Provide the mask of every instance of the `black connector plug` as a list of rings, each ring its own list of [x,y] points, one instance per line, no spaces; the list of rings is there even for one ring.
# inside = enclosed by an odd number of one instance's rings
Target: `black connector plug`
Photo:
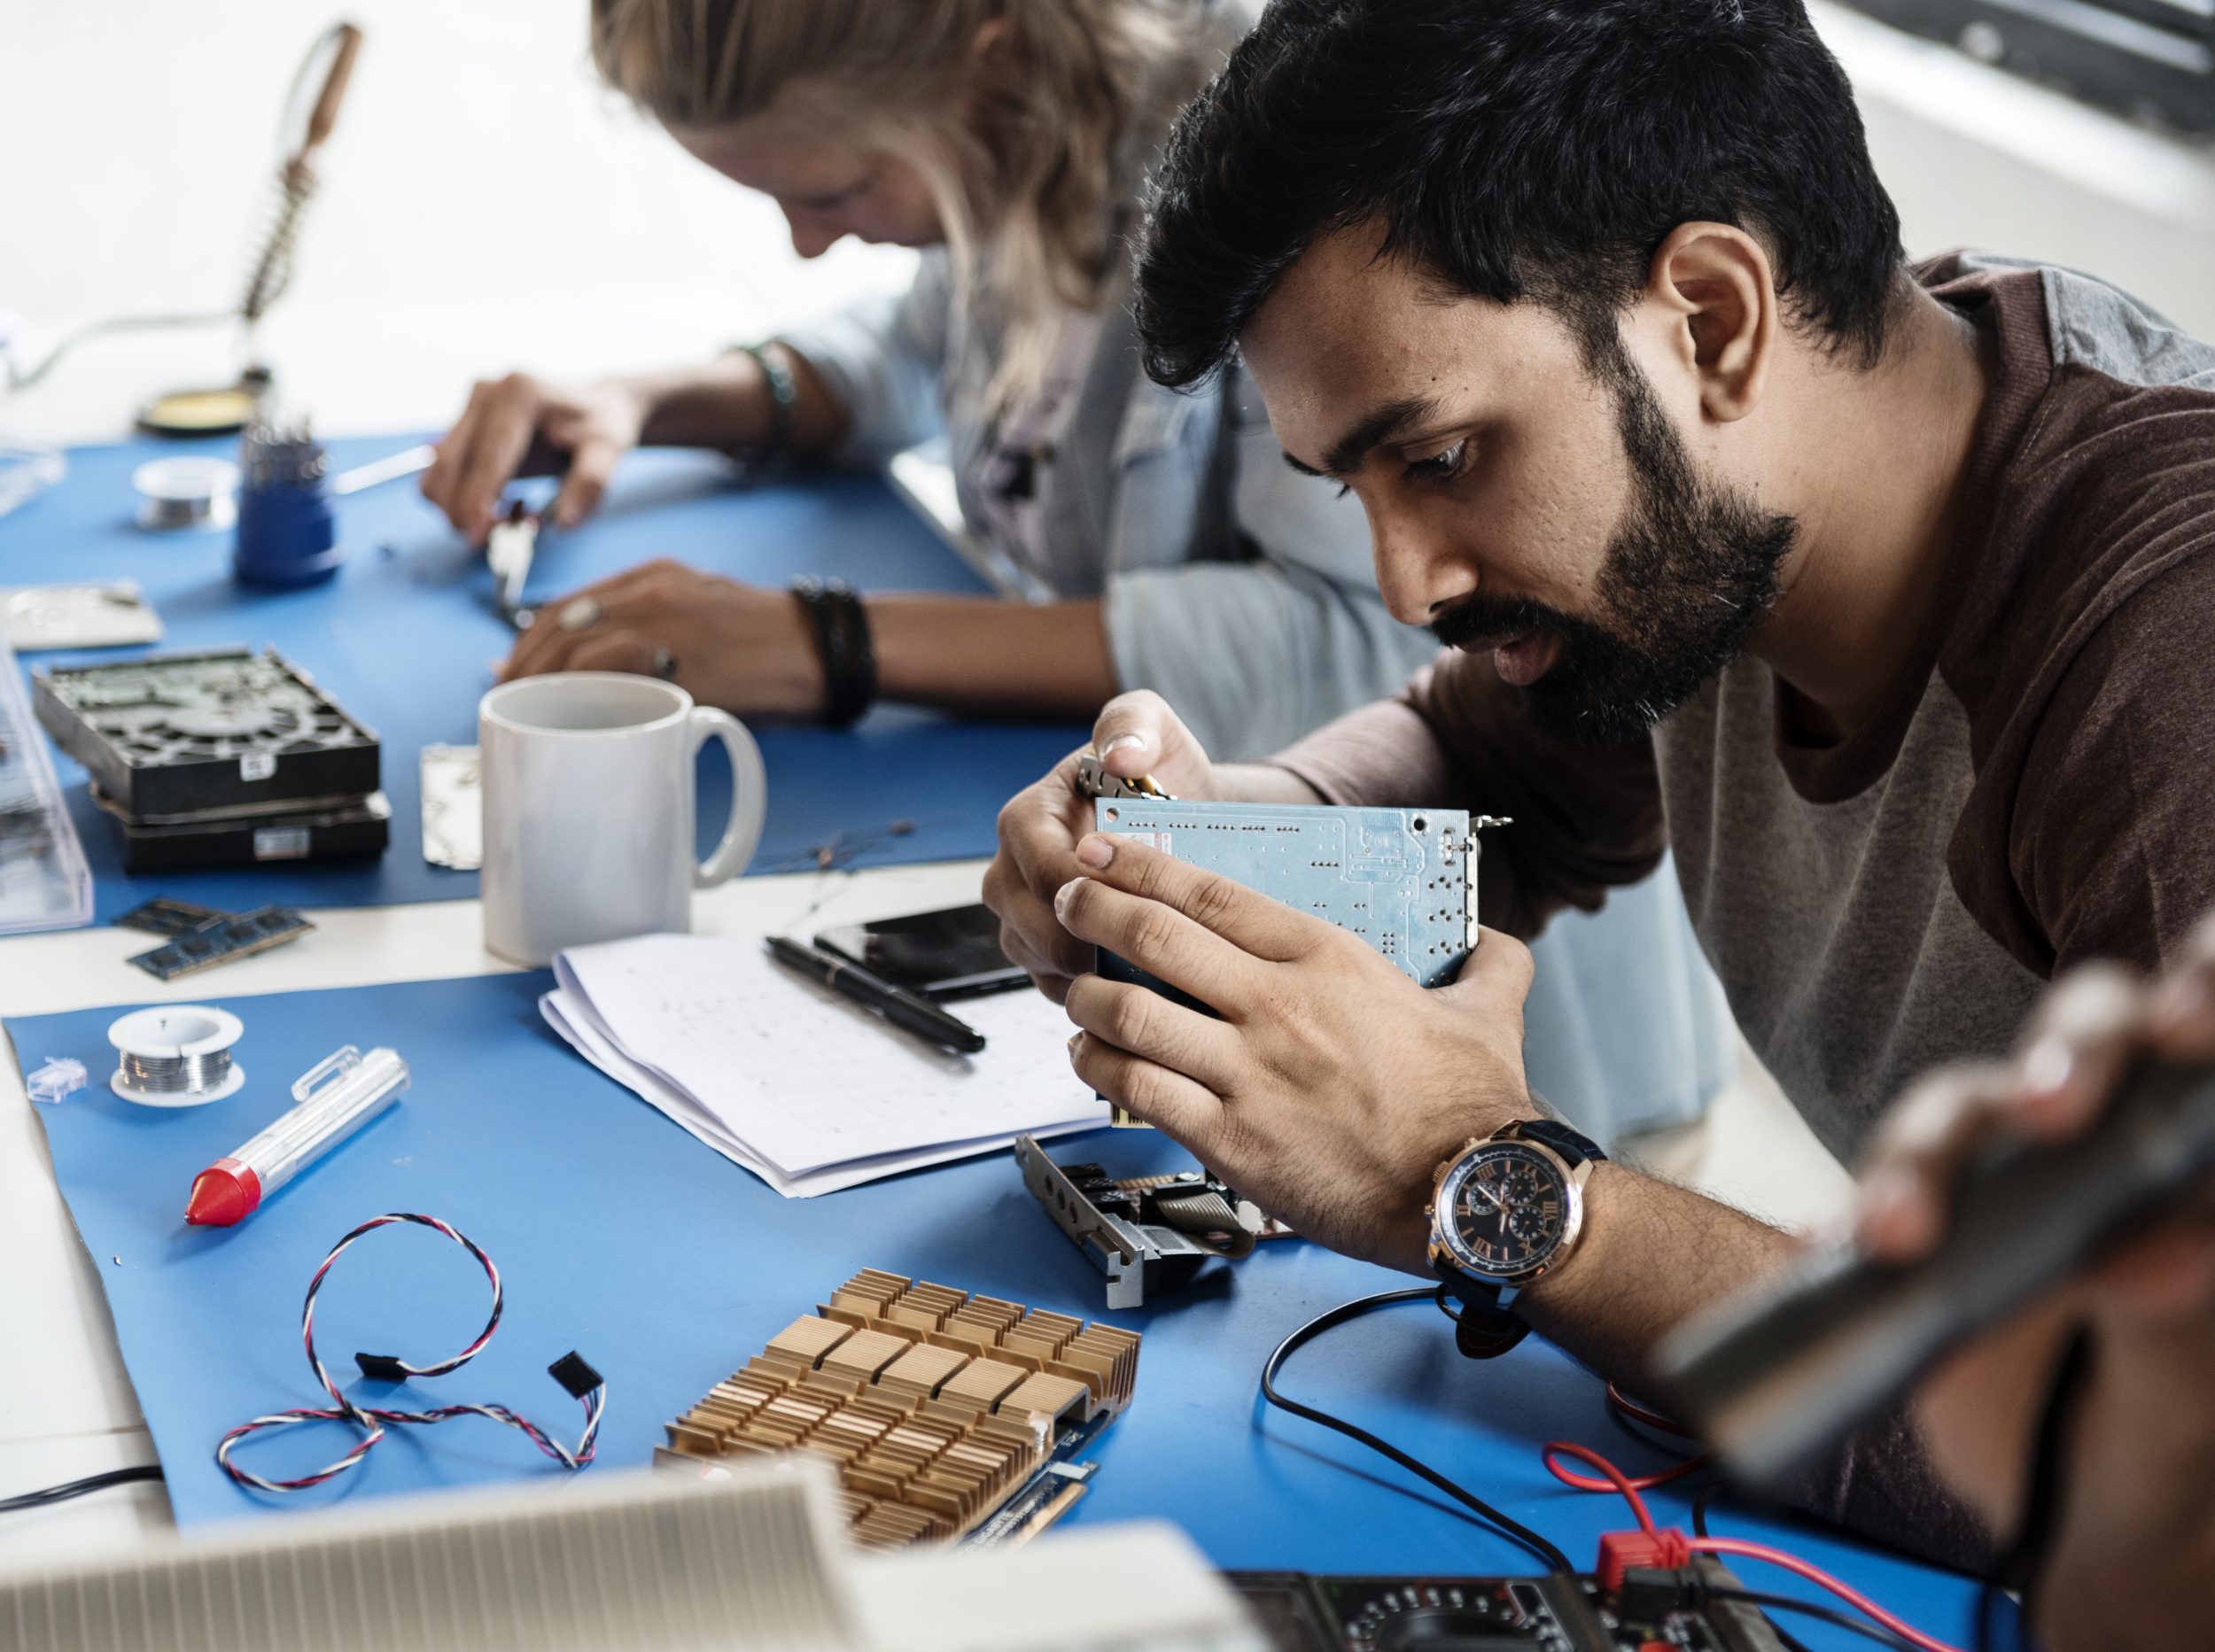
[[[573,1397],[580,1400],[604,1384],[602,1377],[574,1350],[561,1357],[548,1368],[548,1373]]]
[[[1626,1569],[1617,1594],[1616,1617],[1626,1630],[1657,1633],[1666,1627],[1668,1616],[1694,1603],[1699,1588],[1695,1575],[1687,1571],[1634,1567]]]
[[[372,1380],[391,1383],[404,1382],[410,1375],[398,1356],[357,1352],[354,1357],[363,1376]]]

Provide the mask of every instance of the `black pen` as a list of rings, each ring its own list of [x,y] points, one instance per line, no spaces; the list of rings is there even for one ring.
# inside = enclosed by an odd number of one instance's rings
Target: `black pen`
[[[974,1055],[986,1048],[986,1038],[967,1024],[928,1000],[850,962],[784,936],[770,935],[766,943],[773,958],[842,993],[905,1029],[952,1053]]]

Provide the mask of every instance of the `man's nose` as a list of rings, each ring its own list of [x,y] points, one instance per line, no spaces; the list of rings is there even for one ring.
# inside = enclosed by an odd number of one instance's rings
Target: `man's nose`
[[[1372,515],[1372,552],[1380,589],[1389,612],[1404,624],[1429,624],[1437,615],[1479,588],[1481,577],[1473,563],[1443,538],[1418,522]]]

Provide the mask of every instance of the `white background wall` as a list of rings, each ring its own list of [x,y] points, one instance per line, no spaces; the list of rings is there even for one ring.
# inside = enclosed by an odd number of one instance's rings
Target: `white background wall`
[[[344,9],[367,36],[302,242],[295,284],[270,317],[267,349],[324,430],[419,424],[447,416],[471,376],[530,362],[575,373],[696,355],[906,271],[911,254],[847,245],[801,273],[773,208],[698,166],[596,83],[586,55],[584,0],[350,0]],[[278,112],[297,59],[340,7],[288,0],[0,0],[0,305],[43,327],[121,311],[220,308],[236,301],[268,190]],[[222,376],[230,361],[223,334],[100,343],[1,418],[17,429],[84,436],[114,429],[141,396],[171,383]]]
[[[585,54],[583,0],[355,0],[348,10],[369,36],[301,249],[297,282],[269,322],[267,343],[293,398],[327,432],[431,425],[449,416],[471,377],[524,364],[570,374],[649,365],[702,353],[905,272],[908,254],[847,245],[812,267],[793,258],[773,210],[700,167],[595,85]],[[0,309],[19,312],[31,336],[113,311],[225,306],[245,277],[252,226],[264,202],[277,111],[295,60],[331,14],[299,0],[0,0]],[[1879,168],[1900,204],[1911,252],[1968,244],[2058,258],[2120,279],[2203,334],[2215,335],[2215,163],[2192,151],[1826,5],[1819,19],[1859,86]],[[114,434],[146,393],[222,376],[232,361],[221,332],[97,344],[39,390],[0,407],[0,428],[65,438]]]

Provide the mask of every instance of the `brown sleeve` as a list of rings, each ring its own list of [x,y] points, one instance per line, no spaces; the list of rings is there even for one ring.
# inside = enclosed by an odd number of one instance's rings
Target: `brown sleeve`
[[[1930,1463],[1917,1433],[1904,1411],[1876,1417],[1853,1432],[1836,1454],[1791,1490],[1790,1504],[1826,1522],[1918,1558],[1978,1575],[1988,1575],[1996,1560],[1996,1545],[1979,1516],[1945,1486]]]
[[[2171,954],[2198,919],[2215,907],[2215,554],[2184,559],[2141,587],[2099,627],[2063,673],[2025,757],[2009,834],[2010,872],[2058,970],[2096,957],[2151,971]]]
[[[1399,698],[1363,708],[1325,726],[1273,759],[1335,804],[1421,804],[1509,817],[1513,825],[1484,834],[1479,899],[1486,923],[1527,940],[1565,905],[1595,911],[1611,887],[1636,882],[1655,868],[1665,844],[1659,787],[1650,739],[1605,751],[1574,747],[1543,735],[1531,726],[1517,696],[1482,658],[1449,650],[1417,676]]]

